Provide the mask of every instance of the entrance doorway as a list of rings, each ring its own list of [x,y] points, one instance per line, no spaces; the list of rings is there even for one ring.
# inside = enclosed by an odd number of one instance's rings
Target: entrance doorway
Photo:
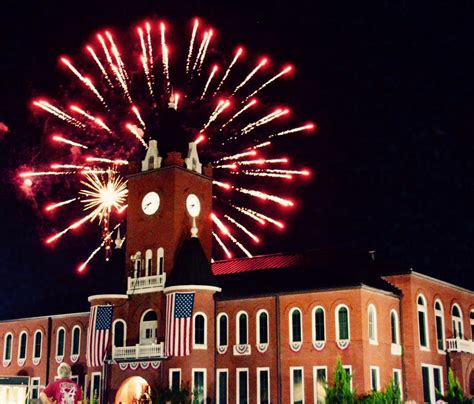
[[[125,380],[121,385],[116,395],[115,404],[124,404],[141,403],[140,399],[144,393],[148,393],[150,389],[147,381],[143,378],[138,376],[134,376]]]

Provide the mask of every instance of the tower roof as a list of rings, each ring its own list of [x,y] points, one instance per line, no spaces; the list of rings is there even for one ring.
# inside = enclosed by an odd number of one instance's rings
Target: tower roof
[[[196,285],[218,287],[218,283],[216,278],[212,272],[211,265],[205,254],[198,237],[192,237],[185,240],[177,256],[177,258],[169,279],[166,283],[167,288],[168,287],[191,285]]]

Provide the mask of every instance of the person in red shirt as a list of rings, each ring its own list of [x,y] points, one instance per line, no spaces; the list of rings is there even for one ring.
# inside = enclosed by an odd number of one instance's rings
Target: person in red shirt
[[[48,385],[40,395],[40,399],[43,404],[82,404],[82,392],[80,386],[71,379],[71,367],[66,363],[61,363],[58,368],[57,373],[59,379]]]

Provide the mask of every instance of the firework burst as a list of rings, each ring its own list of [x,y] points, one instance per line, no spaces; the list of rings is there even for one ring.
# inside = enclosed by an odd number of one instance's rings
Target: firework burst
[[[58,133],[49,137],[56,144],[55,153],[61,153],[63,162],[46,162],[35,168],[19,173],[23,181],[41,181],[43,177],[51,181],[68,181],[68,187],[74,194],[57,196],[45,205],[46,212],[81,206],[84,215],[47,238],[46,243],[54,243],[73,230],[89,222],[99,224],[102,239],[78,268],[81,273],[102,248],[107,259],[110,255],[113,232],[121,225],[121,214],[127,207],[127,185],[123,176],[129,160],[141,160],[151,137],[157,137],[161,144],[160,133],[153,132],[161,113],[171,104],[178,112],[189,141],[198,142],[201,159],[214,167],[214,189],[213,236],[216,241],[214,254],[229,258],[235,255],[251,256],[252,244],[262,243],[266,223],[281,229],[286,228],[282,218],[295,203],[283,192],[289,181],[310,176],[309,170],[293,165],[288,158],[272,154],[274,143],[284,136],[294,136],[315,130],[315,124],[292,124],[288,108],[276,105],[264,99],[258,101],[255,97],[266,93],[265,89],[285,79],[295,69],[290,65],[271,67],[267,57],[254,57],[240,47],[228,53],[214,51],[215,31],[200,20],[194,19],[188,32],[183,33],[189,46],[168,45],[177,36],[167,23],[149,20],[139,25],[125,47],[111,30],[100,31],[85,48],[87,59],[64,57],[59,58],[69,76],[80,83],[77,92],[48,101],[44,98],[33,100],[33,107],[43,115],[49,115]],[[63,159],[71,149],[75,150],[74,161]],[[180,96],[175,88],[184,89]]]

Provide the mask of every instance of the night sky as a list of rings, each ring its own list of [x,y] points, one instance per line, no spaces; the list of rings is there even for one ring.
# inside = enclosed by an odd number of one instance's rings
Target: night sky
[[[1,230],[0,257],[1,290],[0,319],[87,309],[87,296],[94,293],[123,292],[123,256],[116,255],[108,265],[97,258],[84,278],[75,275],[75,264],[94,247],[87,232],[83,238],[68,237],[53,249],[45,247],[40,236],[47,233],[46,223],[33,204],[22,196],[15,183],[15,169],[41,154],[42,124],[32,116],[29,105],[31,99],[39,94],[55,95],[65,76],[58,69],[57,59],[60,54],[77,54],[92,34],[105,27],[125,32],[147,17],[165,17],[176,30],[184,30],[191,17],[198,16],[219,29],[220,46],[229,44],[229,51],[241,43],[256,53],[270,55],[276,63],[294,63],[297,70],[294,78],[281,84],[277,93],[302,121],[313,120],[320,130],[311,137],[302,137],[290,150],[296,158],[315,172],[310,181],[306,182],[297,195],[298,209],[289,221],[289,228],[278,238],[267,238],[261,253],[316,248],[331,248],[375,250],[378,258],[473,289],[474,189],[473,157],[474,153],[474,4],[469,1],[382,1],[378,2],[274,1],[270,5],[257,1],[226,2],[222,1],[92,1],[70,2],[52,0],[40,2],[3,1],[0,29],[0,120],[11,130],[0,139],[0,168],[1,172],[0,215]]]

